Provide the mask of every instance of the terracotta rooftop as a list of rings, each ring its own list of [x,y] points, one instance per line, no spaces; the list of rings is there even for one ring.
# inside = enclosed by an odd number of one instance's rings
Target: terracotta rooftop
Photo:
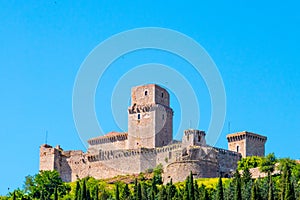
[[[97,136],[99,137],[92,138],[87,141],[89,141],[97,139],[110,138],[117,136],[126,136],[129,134],[125,132],[117,132],[113,131],[111,132],[110,132],[102,136]]]

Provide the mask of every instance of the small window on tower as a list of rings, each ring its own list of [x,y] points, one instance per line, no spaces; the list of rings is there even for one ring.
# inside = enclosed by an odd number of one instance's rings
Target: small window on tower
[[[239,146],[236,147],[237,151],[238,153],[239,151]]]
[[[162,120],[164,120],[164,113],[162,116]]]
[[[148,91],[145,91],[145,96],[149,95],[148,94]]]
[[[163,98],[164,97],[164,93],[161,93],[161,97]]]
[[[138,120],[140,120],[140,114],[137,115]]]

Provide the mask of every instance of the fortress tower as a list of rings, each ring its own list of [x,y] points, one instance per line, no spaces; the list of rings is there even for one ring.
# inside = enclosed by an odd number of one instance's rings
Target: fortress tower
[[[193,129],[187,129],[189,130],[185,130],[184,133],[182,140],[182,143],[184,147],[189,146],[206,146],[206,142],[205,137],[206,135],[204,131],[197,130]]]
[[[237,151],[235,152],[241,153],[242,157],[253,156],[264,156],[265,154],[265,144],[267,140],[267,137],[253,133],[245,131],[241,132],[239,132],[227,135],[228,145],[228,149],[232,151]]]
[[[148,84],[150,85],[139,86],[132,88],[131,93],[131,105],[128,109],[128,149],[134,149],[143,147],[148,148],[152,148],[166,146],[172,142],[173,120],[173,111],[170,107],[170,100],[169,93],[164,89],[157,85],[153,84]]]

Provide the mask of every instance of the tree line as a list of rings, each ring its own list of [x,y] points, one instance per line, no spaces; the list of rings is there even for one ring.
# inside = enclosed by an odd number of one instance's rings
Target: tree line
[[[31,199],[52,200],[101,200],[105,199],[112,200],[205,200],[295,200],[300,199],[300,165],[293,160],[289,159],[276,159],[274,154],[270,154],[265,157],[260,159],[248,157],[243,159],[239,162],[239,166],[231,178],[203,179],[194,180],[192,171],[183,183],[173,183],[172,178],[170,182],[164,185],[162,181],[162,165],[155,168],[151,179],[146,179],[142,173],[131,183],[126,183],[121,181],[117,181],[113,183],[108,183],[102,180],[97,180],[91,177],[80,179],[72,183],[63,183],[57,171],[42,171],[36,175],[32,176],[26,176],[23,189],[16,189],[0,199],[18,199],[27,200]],[[261,171],[269,174],[265,177],[252,179],[249,168],[254,166],[259,167]],[[272,174],[276,168],[281,172],[277,174]]]

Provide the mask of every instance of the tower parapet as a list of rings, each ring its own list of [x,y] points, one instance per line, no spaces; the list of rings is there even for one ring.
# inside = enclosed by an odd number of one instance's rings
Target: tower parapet
[[[232,151],[237,151],[235,152],[241,153],[242,157],[253,156],[264,156],[265,154],[265,144],[267,140],[267,137],[258,134],[245,131],[241,131],[243,132],[239,132],[227,135],[228,145],[228,149]]]
[[[184,133],[182,140],[182,143],[184,147],[191,146],[204,146],[206,145],[206,141],[205,139],[206,133],[204,131],[193,129],[187,129],[189,130],[185,130]]]

